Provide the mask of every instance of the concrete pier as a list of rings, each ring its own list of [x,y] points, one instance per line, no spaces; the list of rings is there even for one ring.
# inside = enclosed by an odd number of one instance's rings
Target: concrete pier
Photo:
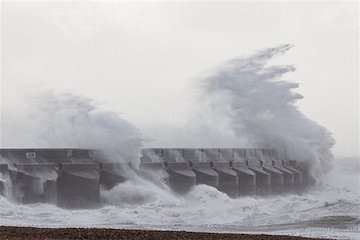
[[[126,167],[124,164],[118,163],[100,163],[100,179],[99,179],[101,187],[102,187],[106,190],[110,190],[111,189],[120,183],[122,183],[126,181],[125,171]]]
[[[9,169],[10,177],[13,184],[12,190],[14,190],[13,195],[19,202],[24,203],[47,202],[52,200],[57,193],[55,189],[51,185],[52,181],[53,185],[57,178],[58,165],[51,163],[33,163],[27,164],[23,163],[21,164],[15,164],[13,168]]]
[[[204,151],[207,161],[211,162],[211,165],[214,170],[218,173],[219,178],[219,182],[218,189],[223,192],[227,194],[231,197],[238,197],[239,195],[239,179],[236,171],[233,170],[230,165],[230,161],[229,160],[225,161],[220,158],[220,150],[218,149],[205,149]]]
[[[57,179],[52,179],[44,182],[43,187],[44,188],[43,197],[44,202],[49,203],[55,204],[56,205],[58,201],[58,196],[57,183]]]
[[[294,173],[288,169],[283,166],[282,161],[278,160],[272,160],[272,165],[273,167],[281,172],[283,176],[283,191],[290,191],[294,185]]]
[[[159,181],[167,183],[172,190],[180,194],[185,194],[194,186],[198,184],[205,184],[216,188],[232,197],[256,194],[260,195],[293,191],[303,191],[306,186],[314,183],[310,173],[310,166],[304,162],[293,161],[280,159],[274,150],[268,149],[212,148],[152,148],[142,150],[140,169],[135,168],[131,165],[125,165],[111,161],[111,159],[103,159],[95,150],[77,149],[64,149],[0,149],[0,194],[8,196],[20,203],[46,202],[56,204],[61,207],[68,208],[91,208],[101,206],[100,189],[109,190],[127,180],[128,176],[133,173],[152,181]]]
[[[247,165],[249,169],[253,171],[256,175],[256,194],[261,195],[265,195],[270,193],[271,191],[271,175],[269,172],[265,171],[263,167],[263,163],[258,157],[256,153],[257,149],[247,149],[245,150],[245,154],[247,161]]]
[[[303,174],[300,170],[295,167],[293,162],[289,160],[283,160],[282,163],[283,167],[288,170],[291,171],[294,177],[294,183],[291,189],[293,190],[291,191],[296,191],[296,192],[301,190],[302,188],[303,183],[304,185],[303,178]]]
[[[225,158],[229,158],[231,154],[232,156],[231,166],[234,171],[236,171],[239,179],[239,192],[240,196],[247,195],[252,195],[256,194],[256,175],[254,171],[250,170],[246,163],[246,154],[245,150],[241,149],[231,149],[229,150],[222,150],[224,159]]]
[[[81,163],[77,164],[71,163],[67,163],[65,164],[61,164],[57,180],[57,204],[62,207],[69,208],[90,208],[99,206],[100,202],[100,182],[99,165],[90,163]]]
[[[12,183],[11,193],[10,193],[13,199],[19,203],[29,203],[42,202],[42,195],[43,191],[42,186],[42,182],[40,178],[35,176],[30,175],[24,172],[18,171],[13,169],[9,169],[9,173],[10,179]]]
[[[284,175],[280,170],[276,169],[273,165],[272,153],[270,149],[260,149],[256,151],[258,157],[262,162],[263,169],[270,174],[271,190],[274,193],[282,193],[284,190]]]
[[[302,182],[300,190],[301,191],[305,190],[307,186],[314,185],[316,184],[316,180],[312,175],[312,171],[311,173],[312,166],[310,162],[308,161],[304,161],[300,162],[296,161],[293,160],[292,162],[296,169],[298,169],[302,174]]]
[[[151,170],[154,171],[163,170],[165,169],[164,160],[162,157],[163,153],[163,150],[161,149],[143,149],[142,152],[140,167],[140,169],[147,171]]]
[[[189,162],[185,160],[183,156],[182,149],[163,149],[161,157],[165,162],[165,169],[169,175],[168,179],[169,185],[175,192],[180,193],[185,193],[189,191],[196,183],[196,175],[191,166]]]
[[[183,152],[183,156],[185,160],[189,162],[196,176],[196,184],[205,184],[213,187],[218,188],[219,184],[219,174],[211,167],[211,163],[207,161],[206,162],[206,157],[204,156],[205,152],[201,149],[184,149]]]
[[[151,181],[160,181],[168,183],[169,181],[169,176],[166,170],[164,161],[161,157],[162,153],[162,149],[144,149],[143,148],[141,157],[140,168],[138,172],[139,175]]]
[[[192,170],[188,162],[171,162],[165,164],[169,177],[168,182],[169,180],[169,186],[176,192],[181,194],[182,193],[186,193],[191,190],[192,187],[195,186],[196,182],[196,176],[194,172]]]

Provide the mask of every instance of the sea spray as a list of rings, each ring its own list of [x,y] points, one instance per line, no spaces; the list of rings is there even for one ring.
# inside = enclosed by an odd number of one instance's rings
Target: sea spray
[[[311,173],[318,179],[323,174],[330,169],[333,157],[331,149],[335,142],[330,132],[325,128],[309,118],[298,109],[297,102],[304,97],[295,91],[299,84],[284,79],[288,73],[295,72],[295,67],[290,65],[270,65],[272,60],[277,56],[284,54],[291,49],[291,45],[286,44],[273,48],[263,49],[250,56],[235,58],[222,64],[197,82],[200,93],[194,105],[194,110],[185,125],[176,127],[162,126],[145,129],[146,138],[153,140],[144,144],[149,147],[175,147],[184,148],[188,147],[207,148],[273,148],[277,150],[278,158],[305,161],[311,165]]]
[[[12,199],[13,198],[10,190],[11,188],[11,182],[9,178],[8,169],[9,168],[7,159],[6,159],[1,156],[0,157],[0,196],[2,195],[10,199]]]
[[[284,74],[295,70],[294,66],[268,66],[269,61],[274,57],[291,49],[291,45],[283,45],[275,48],[265,49],[249,57],[233,59],[227,62],[204,80],[202,99],[203,103],[198,104],[204,112],[194,112],[192,120],[199,118],[185,128],[187,137],[179,141],[169,141],[166,145],[183,142],[180,146],[215,147],[261,147],[278,149],[279,158],[305,160],[312,163],[314,172],[318,175],[327,168],[332,157],[330,149],[334,142],[327,130],[310,120],[296,108],[296,102],[303,97],[291,90],[299,85],[281,80]],[[32,98],[25,99],[26,111],[20,115],[22,119],[17,121],[26,123],[18,125],[6,124],[6,119],[9,123],[16,119],[8,119],[5,113],[4,140],[15,139],[11,143],[16,147],[20,146],[35,147],[62,147],[99,149],[104,155],[102,159],[123,163],[120,171],[136,184],[142,181],[135,181],[139,176],[132,168],[138,169],[140,157],[140,149],[142,145],[141,134],[134,126],[114,113],[103,110],[90,99],[70,94],[56,94],[52,91],[38,93]],[[163,177],[150,179],[160,187]],[[23,137],[24,133],[28,136]]]
[[[94,149],[97,160],[108,161],[114,163],[120,163],[115,170],[120,172],[121,176],[125,176],[128,180],[109,192],[102,190],[102,196],[105,203],[114,204],[125,204],[131,200],[135,203],[148,200],[143,198],[151,198],[151,195],[162,194],[172,194],[162,180],[167,176],[162,170],[155,175],[149,173],[143,176],[139,173],[140,149],[142,145],[141,133],[131,124],[113,112],[105,111],[91,99],[71,94],[57,94],[52,91],[44,91],[28,96],[24,102],[27,106],[26,114],[27,118],[24,118],[15,125],[8,124],[5,132],[9,137],[4,138],[5,145],[8,140],[18,138],[14,141],[6,146],[17,147],[16,142],[20,142],[20,146],[36,148],[71,148]],[[5,115],[5,121],[12,121],[7,116]],[[44,176],[48,180],[55,177]],[[121,189],[134,190],[122,192]],[[24,133],[28,135],[22,139]],[[144,191],[136,191],[136,189],[141,189]],[[12,128],[8,126],[16,126],[16,128]],[[151,189],[152,194],[148,193]],[[26,126],[24,129],[20,126]]]
[[[131,227],[138,228],[183,229],[215,231],[241,231],[271,228],[299,231],[299,227],[308,227],[311,222],[330,215],[337,217],[347,216],[359,219],[359,192],[351,188],[335,186],[326,182],[301,195],[292,194],[262,197],[246,197],[233,199],[209,186],[197,186],[185,196],[177,196],[171,193],[161,181],[162,176],[151,181],[135,177],[130,180],[102,193],[104,201],[108,204],[99,209],[85,210],[66,210],[47,204],[18,205],[0,196],[0,225],[22,225],[64,227],[103,227],[122,228]],[[245,146],[276,147],[280,153],[299,160],[308,159],[325,168],[331,156],[330,148],[333,143],[331,136],[325,129],[305,117],[296,107],[295,102],[302,97],[292,92],[296,85],[280,80],[286,72],[293,71],[294,67],[266,67],[271,58],[288,50],[290,45],[277,48],[264,50],[248,58],[236,59],[227,63],[214,74],[205,79],[203,99],[208,109],[204,118],[208,120],[193,124],[180,143],[189,138],[192,144],[201,144],[205,134],[208,146]],[[11,115],[19,118],[9,119],[19,123],[14,125],[7,123],[5,142],[9,142],[11,146],[52,147],[70,147],[99,148],[103,147],[113,154],[112,159],[125,162],[138,161],[138,151],[141,145],[141,137],[136,129],[130,124],[112,113],[100,110],[91,100],[69,94],[56,94],[49,92],[35,99],[27,101],[27,112]],[[325,177],[354,187],[359,175],[358,171],[350,173],[346,172],[329,172]],[[24,128],[9,128],[9,126],[23,126]],[[199,113],[195,112],[193,117],[198,119]],[[324,229],[328,230],[329,226],[324,223]],[[347,164],[339,160],[341,166]],[[131,174],[138,176],[134,170]]]
[[[227,120],[228,126],[240,139],[245,139],[250,146],[264,148],[275,148],[279,154],[279,158],[300,160],[312,163],[313,169],[313,174],[318,175],[329,169],[332,158],[331,148],[335,143],[330,133],[323,127],[306,117],[297,107],[296,102],[303,97],[292,90],[297,88],[299,84],[289,82],[282,79],[284,74],[295,71],[294,66],[269,66],[269,62],[276,56],[286,53],[292,46],[287,44],[272,48],[264,49],[248,57],[233,59],[225,63],[212,74],[205,78],[203,82],[203,92],[201,100],[206,104],[213,114],[221,115]]]
[[[121,118],[115,113],[104,110],[92,100],[87,98],[66,93],[64,94],[57,94],[52,91],[44,91],[25,98],[23,103],[27,106],[26,113],[21,114],[22,119],[15,119],[13,114],[4,113],[4,118],[3,145],[10,147],[17,147],[22,146],[36,148],[80,148],[102,150],[112,157],[111,161],[120,162],[135,162],[138,167],[140,150],[142,143],[140,133],[134,126],[127,121]],[[11,122],[17,122],[17,125],[11,125]]]
[[[172,204],[179,200],[179,196],[178,196],[169,189],[169,187],[162,182],[160,178],[154,178],[150,179],[141,177],[139,176],[134,177],[123,183],[119,184],[112,189],[108,191],[103,191],[102,194],[103,201],[107,204],[116,206],[121,207],[126,207],[137,206],[149,203],[157,202],[160,200],[166,202],[166,201]]]

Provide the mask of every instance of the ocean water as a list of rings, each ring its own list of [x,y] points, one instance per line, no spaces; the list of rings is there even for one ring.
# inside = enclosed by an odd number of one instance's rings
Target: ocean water
[[[180,196],[173,193],[164,186],[159,185],[143,180],[131,181],[118,185],[110,191],[102,191],[104,206],[98,209],[84,210],[68,210],[59,208],[53,205],[43,204],[20,205],[0,197],[0,225],[30,226],[45,227],[98,227],[141,229],[162,229],[217,232],[237,232],[283,234],[319,237],[330,237],[340,239],[360,239],[360,171],[358,159],[348,160],[342,159],[336,161],[333,170],[324,176],[319,184],[301,194],[293,193],[263,197],[245,197],[233,199],[211,187],[203,185],[196,186],[188,195]]]

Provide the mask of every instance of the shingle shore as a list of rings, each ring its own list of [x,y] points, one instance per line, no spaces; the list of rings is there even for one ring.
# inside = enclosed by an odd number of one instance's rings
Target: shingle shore
[[[315,238],[307,238],[291,236],[279,236],[256,234],[247,235],[249,234],[207,233],[176,231],[166,231],[144,230],[105,229],[67,228],[50,229],[48,228],[14,227],[4,227],[0,227],[0,240],[76,240],[152,240],[309,240]]]

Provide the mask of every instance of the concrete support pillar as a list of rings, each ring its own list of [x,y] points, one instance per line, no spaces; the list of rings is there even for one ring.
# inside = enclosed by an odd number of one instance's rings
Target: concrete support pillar
[[[107,190],[111,189],[120,183],[122,183],[126,181],[126,179],[124,171],[125,166],[121,163],[101,163],[100,166],[100,183],[103,188]]]
[[[205,154],[203,150],[201,149],[194,149],[188,148],[190,149],[183,149],[181,150],[184,161],[189,162],[196,176],[196,184],[204,184],[217,188],[219,184],[219,177],[217,172],[213,170],[209,161],[206,161]]]
[[[57,181],[56,179],[54,180],[49,180],[45,181],[44,185],[44,189],[43,198],[46,203],[57,204],[58,193],[57,190]]]
[[[265,195],[270,193],[271,191],[271,175],[269,172],[265,171],[263,167],[263,163],[259,155],[259,150],[257,149],[246,149],[244,155],[244,156],[246,160],[247,167],[255,173],[256,177],[256,193],[259,195]]]
[[[15,169],[10,169],[9,172],[10,179],[12,188],[11,189],[11,195],[14,200],[20,203],[25,203],[23,204],[31,203],[42,202],[42,196],[43,192],[42,183],[41,179],[38,177],[32,176],[24,172],[19,171]]]
[[[254,172],[248,168],[245,162],[239,162],[235,161],[231,163],[232,169],[237,173],[239,180],[239,195],[241,196],[248,195],[252,195],[256,194],[256,176],[255,172]]]
[[[268,164],[263,163],[263,169],[270,174],[271,190],[272,193],[282,193],[284,190],[284,177],[282,173],[282,172],[274,168],[271,164],[272,163]]]
[[[196,176],[194,172],[191,168],[188,162],[172,162],[168,163],[165,163],[166,170],[168,173],[168,181],[170,188],[176,192],[181,194],[186,193],[196,184]]]
[[[291,171],[294,177],[294,183],[292,189],[292,191],[296,191],[297,192],[302,191],[304,183],[303,178],[303,174],[300,170],[296,168],[292,165],[291,161],[287,160],[283,160],[282,163],[285,169]]]
[[[57,177],[57,165],[50,163],[36,163],[32,164],[16,164],[15,168],[10,170],[10,178],[12,182],[12,188],[14,195],[15,199],[23,203],[49,202],[48,201],[51,195],[56,195],[56,189],[49,188],[48,182],[55,182]]]
[[[61,164],[57,181],[57,202],[58,206],[66,208],[89,208],[96,207],[100,205],[100,181],[99,166],[98,164],[84,163],[79,163],[75,164],[71,163]]]
[[[211,167],[210,163],[206,162],[195,162],[193,163],[192,164],[192,168],[195,173],[196,177],[196,184],[204,184],[217,188],[219,187],[219,174]]]
[[[282,161],[278,160],[273,160],[272,163],[273,167],[281,172],[283,176],[284,183],[283,188],[285,192],[291,191],[293,189],[294,185],[294,181],[295,177],[293,172],[287,169],[283,166]]]
[[[223,159],[230,159],[232,169],[236,171],[239,179],[239,192],[240,196],[245,195],[252,195],[256,194],[256,175],[253,171],[249,169],[246,163],[246,150],[244,149],[222,149],[221,151],[222,155],[221,155]]]
[[[223,192],[234,198],[239,196],[239,179],[237,174],[231,167],[229,162],[220,162],[214,161],[213,163],[212,161],[213,169],[218,173],[219,177],[219,185],[218,189]]]

